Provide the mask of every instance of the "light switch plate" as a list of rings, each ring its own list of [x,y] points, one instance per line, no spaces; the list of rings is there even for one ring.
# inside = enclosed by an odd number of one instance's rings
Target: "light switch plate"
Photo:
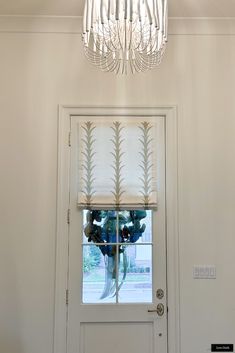
[[[196,279],[216,279],[216,267],[211,265],[210,266],[204,265],[202,266],[194,266],[193,269],[193,278]]]

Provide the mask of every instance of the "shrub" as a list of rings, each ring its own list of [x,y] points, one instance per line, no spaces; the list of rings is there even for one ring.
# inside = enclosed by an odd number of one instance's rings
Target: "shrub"
[[[89,272],[100,264],[101,260],[101,252],[99,248],[95,246],[91,246],[83,258],[83,271],[84,273],[88,273]]]

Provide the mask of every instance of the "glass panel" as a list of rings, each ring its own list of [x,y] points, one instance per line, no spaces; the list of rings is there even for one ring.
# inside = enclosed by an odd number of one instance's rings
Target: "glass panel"
[[[96,243],[116,243],[116,222],[117,212],[111,210],[107,211],[103,210],[83,210],[83,243],[87,243],[91,242]]]
[[[152,247],[151,243],[152,237],[152,212],[143,210],[129,211],[112,211],[84,210],[83,216],[83,303],[113,303],[117,302],[126,303],[131,303],[152,302]],[[92,244],[100,244],[97,246]]]
[[[145,242],[150,243],[152,242],[152,211],[150,210],[135,210],[131,211],[123,211],[120,213],[124,213],[126,217],[127,221],[123,227],[122,225],[122,232],[127,232],[128,236],[124,241],[124,242],[129,243],[141,243]]]
[[[86,244],[90,242],[97,243],[116,243],[116,241],[123,243],[138,243],[147,242],[151,243],[152,239],[152,210],[121,211],[117,212],[111,210],[107,211],[93,210],[94,211],[84,210],[83,213],[83,243]],[[117,221],[119,230],[118,239],[117,238]]]
[[[102,255],[102,245],[100,248],[94,245],[89,245],[87,246],[83,246],[83,294],[82,292],[83,303],[115,303],[116,301],[115,292],[116,294],[116,268],[115,261],[116,257],[112,256]]]
[[[120,250],[119,273],[119,281],[118,302],[123,303],[141,303],[145,302],[152,303],[152,245],[129,245],[127,246],[123,246]]]

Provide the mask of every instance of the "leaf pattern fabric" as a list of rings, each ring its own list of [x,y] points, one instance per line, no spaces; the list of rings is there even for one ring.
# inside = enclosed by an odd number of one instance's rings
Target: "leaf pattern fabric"
[[[78,127],[78,207],[85,209],[152,209],[157,207],[157,135],[158,127],[157,120],[152,117],[129,117],[88,117],[81,118]]]

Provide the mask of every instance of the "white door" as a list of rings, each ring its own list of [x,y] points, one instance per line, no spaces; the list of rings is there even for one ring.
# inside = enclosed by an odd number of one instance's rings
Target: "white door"
[[[133,226],[136,214],[134,210],[123,210],[119,211],[105,210],[91,211],[78,209],[77,205],[78,185],[78,171],[77,167],[78,145],[78,128],[79,116],[71,116],[70,181],[69,189],[70,195],[69,255],[68,278],[69,297],[68,304],[67,331],[67,353],[167,353],[167,303],[166,270],[165,187],[165,130],[164,117],[156,117],[158,127],[156,136],[158,156],[158,210],[143,210],[137,221],[142,235],[132,243],[126,244],[121,243],[118,235],[121,229]],[[115,238],[109,237],[105,244],[89,241],[89,226],[92,222],[107,232],[116,234]]]

